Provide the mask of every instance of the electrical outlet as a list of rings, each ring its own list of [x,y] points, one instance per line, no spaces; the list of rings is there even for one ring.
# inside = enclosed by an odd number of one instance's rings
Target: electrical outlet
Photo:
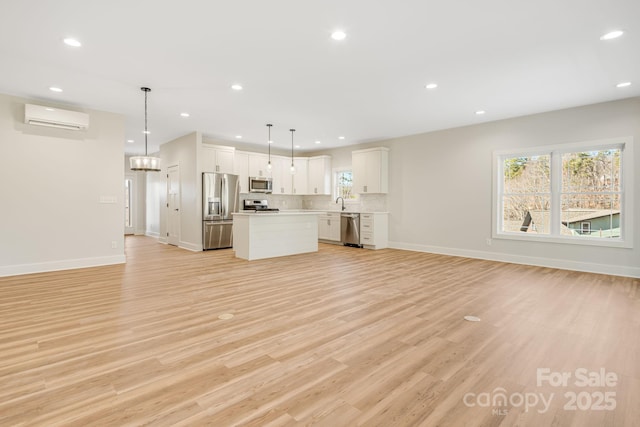
[[[486,238],[486,244],[487,246],[491,246],[492,244],[492,239],[490,238]]]
[[[117,247],[117,241],[112,241],[111,244],[112,249],[116,249]]]

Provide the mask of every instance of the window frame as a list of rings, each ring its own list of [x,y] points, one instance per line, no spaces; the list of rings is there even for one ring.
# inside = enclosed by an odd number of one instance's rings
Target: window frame
[[[337,174],[345,172],[349,172],[353,173],[353,169],[349,167],[345,167],[341,168],[332,168],[332,196],[334,201],[340,196],[337,192]],[[350,199],[344,199],[345,205],[359,203],[359,194],[354,192],[354,197]]]
[[[492,239],[499,239],[546,242],[609,247],[633,248],[633,210],[634,200],[633,179],[634,175],[633,166],[633,137],[622,137],[609,139],[534,147],[518,149],[503,149],[493,151],[492,186],[493,199],[492,204]],[[609,239],[586,236],[568,236],[560,234],[561,196],[562,192],[562,154],[566,153],[602,150],[619,148],[621,152],[621,216],[620,220],[621,234],[619,238]],[[528,233],[503,231],[502,192],[504,159],[510,157],[526,157],[537,156],[551,154],[551,214],[550,233],[546,235],[539,235]]]

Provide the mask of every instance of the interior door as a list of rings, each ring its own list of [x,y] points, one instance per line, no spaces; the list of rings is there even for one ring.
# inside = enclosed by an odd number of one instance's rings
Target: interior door
[[[167,220],[167,242],[172,245],[178,245],[180,240],[180,193],[179,170],[179,166],[168,166],[167,183],[167,207],[168,211]]]

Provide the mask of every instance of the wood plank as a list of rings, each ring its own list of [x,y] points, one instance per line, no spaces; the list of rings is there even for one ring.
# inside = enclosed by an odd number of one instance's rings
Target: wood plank
[[[251,262],[235,258],[232,250],[192,252],[161,244],[148,237],[130,236],[125,239],[128,263],[121,265],[0,278],[0,425],[201,425],[291,426],[295,425],[370,426],[465,425],[469,426],[572,425],[636,426],[640,374],[640,280],[634,279],[388,249],[372,251],[320,243],[318,252]],[[512,405],[503,414],[494,414],[491,407],[468,407],[463,399],[467,393],[491,392],[502,387],[510,393],[553,393],[557,396],[545,414]],[[538,386],[536,375],[538,367],[571,374],[580,367],[595,372],[604,367],[620,379],[615,387]],[[615,391],[616,409],[565,411],[564,392]],[[463,321],[467,313],[481,317],[481,323]],[[235,315],[231,320],[218,319],[223,312]]]

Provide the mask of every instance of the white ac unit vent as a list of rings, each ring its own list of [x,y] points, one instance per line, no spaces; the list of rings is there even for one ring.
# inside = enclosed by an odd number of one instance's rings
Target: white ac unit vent
[[[58,108],[29,104],[25,104],[25,123],[35,125],[51,127],[72,130],[87,130],[89,123],[89,115],[85,113],[66,110]]]

